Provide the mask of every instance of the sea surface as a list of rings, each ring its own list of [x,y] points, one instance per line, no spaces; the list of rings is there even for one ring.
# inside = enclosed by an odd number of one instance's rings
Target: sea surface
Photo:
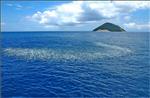
[[[66,32],[59,32],[55,31],[55,32],[1,32],[2,38],[1,43],[2,47],[1,52],[2,66],[1,64],[2,72],[2,80],[1,84],[2,88],[2,98],[15,97],[20,97],[18,98],[27,97],[33,98],[38,97],[42,98],[47,97],[112,97],[131,97],[129,98],[138,97],[150,97],[150,80],[149,45],[149,32],[113,32],[115,33],[107,32],[74,32],[70,31]]]

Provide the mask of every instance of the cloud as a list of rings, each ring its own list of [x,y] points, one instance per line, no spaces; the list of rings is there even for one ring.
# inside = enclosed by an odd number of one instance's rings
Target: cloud
[[[123,18],[127,21],[128,21],[132,18],[130,16],[126,16]]]
[[[19,9],[23,8],[23,6],[19,4],[18,5],[17,3],[16,8]]]
[[[3,22],[1,22],[1,26],[4,26],[6,24]]]
[[[81,24],[89,22],[98,21],[100,21],[104,19],[111,19],[116,17],[122,14],[126,14],[137,10],[140,9],[150,8],[149,3],[150,5],[150,2],[149,1],[145,2],[141,1],[124,1],[118,2],[120,1],[115,1],[111,3],[108,1],[71,1],[73,2],[63,4],[61,5],[57,5],[55,8],[46,10],[42,12],[40,11],[38,11],[32,15],[28,16],[28,19],[30,19],[36,22],[45,26],[66,26]]]
[[[23,6],[19,4],[13,4],[9,3],[8,5],[7,3],[7,6],[16,8],[18,10],[23,8]]]
[[[12,7],[13,5],[14,4],[9,4],[11,3],[7,4],[7,6]]]
[[[134,22],[129,22],[131,23],[125,23],[124,26],[130,29],[139,29],[137,30],[145,29],[149,29],[150,31],[150,23],[144,24],[138,24]]]

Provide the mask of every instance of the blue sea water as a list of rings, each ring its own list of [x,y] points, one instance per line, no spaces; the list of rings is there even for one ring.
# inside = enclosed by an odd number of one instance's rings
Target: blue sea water
[[[150,71],[149,58],[149,32],[133,32],[115,33],[107,32],[109,33],[97,32],[75,32],[69,31],[67,32],[2,32],[2,42],[1,40],[2,47],[1,51],[2,67],[2,97],[40,97],[40,98],[47,97],[116,97],[149,97],[150,90],[149,86],[150,82],[149,80],[150,76],[149,69]]]

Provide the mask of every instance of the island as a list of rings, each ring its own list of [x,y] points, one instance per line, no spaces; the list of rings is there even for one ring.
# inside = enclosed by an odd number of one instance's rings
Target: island
[[[93,30],[94,31],[107,32],[125,32],[125,30],[119,26],[112,23],[106,22],[108,23],[105,23],[98,27]]]

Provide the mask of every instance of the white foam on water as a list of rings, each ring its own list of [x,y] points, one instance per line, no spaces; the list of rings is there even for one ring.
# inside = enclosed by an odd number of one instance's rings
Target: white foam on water
[[[111,49],[123,51],[128,52],[132,52],[130,49],[121,47],[119,46],[106,44],[99,42],[94,43],[98,46],[106,47]]]
[[[64,50],[60,51],[62,50],[46,49],[33,49],[25,48],[27,49],[21,48],[6,48],[8,49],[4,49],[4,53],[8,55],[9,56],[11,56],[22,57],[26,59],[30,59],[34,60],[35,59],[48,60],[46,59],[53,60],[61,60],[59,59],[64,60],[83,60],[92,59],[96,57],[95,55],[97,54],[94,54],[86,52],[78,52],[71,50]]]
[[[99,43],[93,43],[97,46],[103,47],[107,50],[105,51],[93,51],[95,50],[88,52],[90,51],[83,51],[82,49],[82,53],[79,49],[79,51],[75,51],[70,49],[71,50],[65,49],[67,50],[63,49],[60,49],[58,50],[50,48],[36,49],[38,48],[8,48],[4,49],[4,53],[9,56],[13,56],[20,57],[27,59],[36,60],[34,59],[48,60],[46,59],[51,60],[82,60],[82,61],[86,60],[90,60],[102,58],[107,57],[116,57],[124,55],[131,52],[131,50],[127,48],[123,48],[118,46],[105,44],[103,43],[97,42]]]
[[[71,55],[66,55],[66,53],[62,54],[62,53],[59,52],[61,51],[58,51],[50,49],[35,49],[37,48],[34,49],[30,48],[32,49],[28,48],[8,48],[4,50],[4,53],[8,54],[10,56],[25,57],[23,58],[30,59],[56,59],[67,58],[65,59],[71,58],[75,58],[74,55],[73,55],[69,54]]]
[[[100,42],[96,42],[95,45],[97,46],[104,47],[105,48],[107,52],[105,52],[110,54],[111,55],[107,55],[111,57],[118,56],[126,55],[127,54],[132,53],[132,51],[128,48],[118,46],[114,45],[106,44]]]

